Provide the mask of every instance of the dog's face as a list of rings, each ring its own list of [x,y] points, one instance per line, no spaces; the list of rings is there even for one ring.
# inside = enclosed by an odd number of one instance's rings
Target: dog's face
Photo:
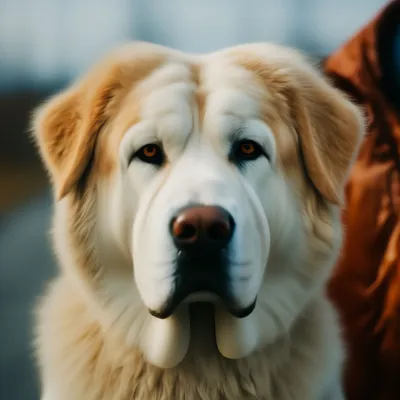
[[[247,45],[204,56],[190,56],[148,44],[139,43],[123,49],[106,60],[80,82],[45,105],[36,118],[36,133],[41,152],[51,174],[59,201],[55,223],[56,244],[62,265],[74,274],[100,310],[99,322],[105,325],[124,319],[123,328],[134,344],[139,346],[149,361],[163,367],[175,366],[184,358],[190,343],[189,308],[193,302],[209,302],[215,305],[215,335],[219,351],[228,358],[243,357],[287,331],[311,296],[321,289],[335,259],[340,242],[340,225],[337,211],[346,174],[362,131],[362,120],[356,108],[331,87],[297,53],[269,45]]]

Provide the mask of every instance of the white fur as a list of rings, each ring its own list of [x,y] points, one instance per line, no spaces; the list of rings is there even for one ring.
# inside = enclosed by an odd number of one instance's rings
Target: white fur
[[[142,83],[140,90],[149,86],[153,89],[143,103],[141,114],[141,123],[130,128],[124,136],[120,152],[122,169],[118,190],[111,189],[113,207],[101,212],[110,218],[104,222],[105,226],[113,226],[116,221],[122,221],[133,230],[125,235],[119,231],[118,237],[122,248],[132,248],[135,279],[141,297],[148,308],[157,310],[165,301],[173,288],[173,264],[174,247],[168,230],[169,222],[177,210],[192,203],[197,203],[221,206],[231,213],[236,223],[236,229],[231,248],[232,270],[235,297],[239,305],[245,307],[253,302],[259,290],[269,253],[269,228],[265,212],[272,200],[270,196],[260,203],[260,190],[270,175],[268,186],[273,190],[274,183],[282,186],[282,180],[277,180],[273,162],[276,158],[275,142],[268,126],[257,118],[257,102],[238,90],[230,89],[220,82],[210,95],[201,133],[199,126],[193,125],[196,110],[191,108],[188,100],[194,87],[185,81],[184,69],[169,66]],[[222,353],[231,358],[244,357],[256,348],[261,336],[253,316],[237,322],[226,313],[225,317],[216,317],[217,342]],[[155,345],[153,349],[149,349],[147,339],[142,349],[149,361],[162,367],[172,366],[180,362],[185,354],[182,349],[177,352],[174,343],[188,343],[187,322],[177,323],[175,317],[162,321],[150,317],[150,331],[164,332],[165,337],[163,346]],[[231,135],[240,130],[243,137],[256,140],[264,146],[272,163],[262,158],[247,166],[242,174],[231,166],[226,159],[230,146]],[[135,160],[128,166],[127,161],[132,153],[143,145],[155,141],[162,141],[170,165],[160,172],[153,166]],[[235,344],[227,348],[227,334],[236,336]],[[129,207],[127,200],[134,211],[125,212]],[[156,354],[155,347],[161,350],[163,354]],[[212,86],[214,76],[209,77]],[[170,77],[173,82],[167,85]],[[227,326],[221,326],[225,320]]]

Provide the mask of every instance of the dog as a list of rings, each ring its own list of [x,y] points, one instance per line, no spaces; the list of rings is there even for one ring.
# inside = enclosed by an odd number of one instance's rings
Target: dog
[[[118,48],[71,86],[38,108],[33,119],[33,136],[53,184],[55,201],[53,228],[54,247],[60,266],[59,276],[50,283],[37,308],[35,348],[41,376],[43,400],[159,399],[203,399],[342,400],[340,377],[345,353],[337,314],[325,294],[325,286],[340,251],[342,232],[340,213],[345,181],[364,131],[363,115],[357,107],[339,91],[331,86],[306,57],[296,50],[265,43],[240,45],[205,55],[191,55],[153,44],[136,41]]]

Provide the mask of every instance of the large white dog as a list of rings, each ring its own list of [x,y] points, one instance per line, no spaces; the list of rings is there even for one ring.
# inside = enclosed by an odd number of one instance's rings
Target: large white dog
[[[340,375],[343,354],[336,314],[323,291],[341,245],[340,205],[346,175],[364,130],[362,115],[355,106],[333,87],[296,51],[267,44],[243,45],[207,55],[189,55],[155,45],[138,43],[127,45],[104,60],[84,78],[46,104],[35,115],[34,134],[53,183],[55,195],[54,246],[62,270],[38,306],[37,349],[45,400],[91,400],[238,399],[302,400],[341,399]]]

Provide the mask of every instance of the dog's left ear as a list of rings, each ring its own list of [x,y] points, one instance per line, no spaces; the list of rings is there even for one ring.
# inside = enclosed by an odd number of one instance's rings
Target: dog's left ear
[[[294,122],[299,138],[301,150],[308,176],[320,194],[329,201],[335,204],[341,204],[346,179],[350,168],[355,157],[365,129],[363,116],[359,108],[354,104],[342,93],[329,84],[327,80],[311,69],[296,77],[289,94],[289,101]]]

